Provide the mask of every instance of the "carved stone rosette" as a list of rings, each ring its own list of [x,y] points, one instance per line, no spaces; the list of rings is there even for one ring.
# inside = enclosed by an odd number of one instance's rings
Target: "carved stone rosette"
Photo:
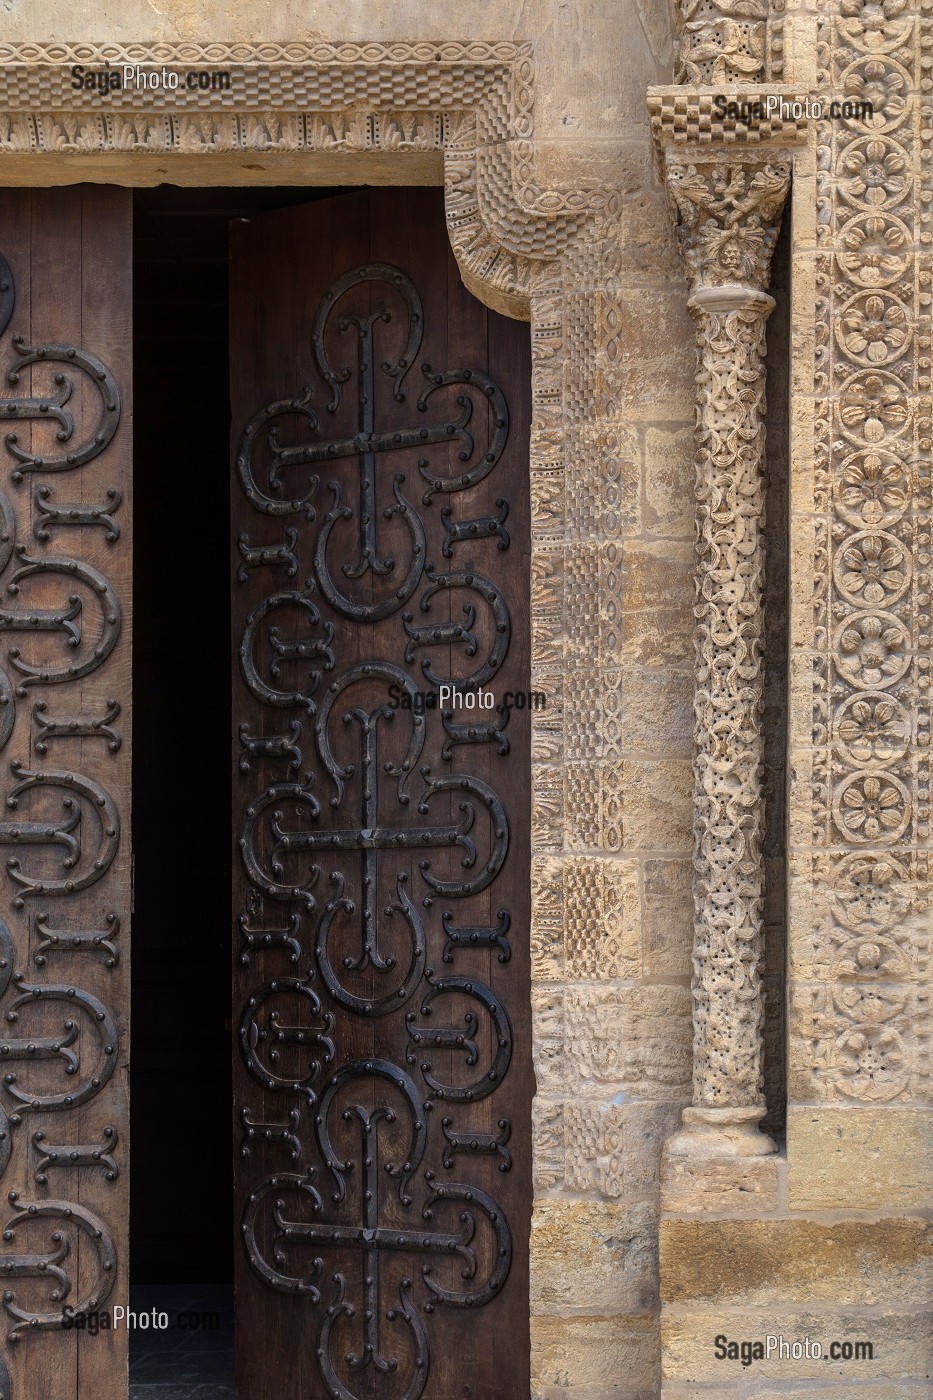
[[[761,979],[763,872],[760,844],[762,825],[763,586],[765,323],[775,303],[765,289],[790,173],[786,163],[668,160],[666,174],[677,230],[691,284],[690,308],[697,334],[695,461],[696,467],[696,558],[693,1021],[694,1047],[693,1105],[684,1112],[684,1130],[667,1145],[674,1155],[753,1155],[774,1151],[774,1143],[756,1130],[764,1111],[762,1053],[764,1009]]]

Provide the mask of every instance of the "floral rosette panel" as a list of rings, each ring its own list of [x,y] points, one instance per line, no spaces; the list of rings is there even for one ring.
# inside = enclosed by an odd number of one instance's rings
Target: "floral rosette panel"
[[[818,216],[816,329],[814,711],[812,888],[824,888],[809,938],[799,950],[802,975],[796,1098],[870,1103],[928,1098],[929,1072],[924,1047],[931,1028],[923,985],[929,954],[930,416],[929,103],[929,3],[920,16],[903,0],[872,4],[844,0],[821,21],[821,87],[873,105],[869,119],[820,124],[818,139]]]

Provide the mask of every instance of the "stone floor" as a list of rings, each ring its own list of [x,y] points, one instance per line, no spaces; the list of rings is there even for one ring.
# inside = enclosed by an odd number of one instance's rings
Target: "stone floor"
[[[165,1330],[133,1330],[130,1334],[130,1400],[234,1400],[232,1290],[226,1287],[202,1286],[136,1285],[131,1290],[131,1308],[140,1312],[156,1309],[168,1313],[171,1325]],[[200,1328],[180,1327],[177,1322],[181,1314],[207,1315],[217,1319],[219,1325]]]

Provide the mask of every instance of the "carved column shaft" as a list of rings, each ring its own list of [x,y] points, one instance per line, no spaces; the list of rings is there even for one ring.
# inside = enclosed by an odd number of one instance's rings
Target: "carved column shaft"
[[[713,163],[683,165],[668,161],[668,183],[691,284],[690,310],[697,329],[696,418],[696,577],[694,819],[695,828],[693,986],[694,1069],[693,1105],[684,1111],[684,1131],[668,1145],[671,1152],[746,1155],[770,1152],[775,1145],[756,1128],[764,1112],[762,1060],[764,1005],[761,975],[763,876],[760,842],[762,826],[763,589],[765,326],[775,301],[764,291],[789,177],[787,166]]]
[[[697,326],[696,481],[696,576],[694,818],[695,826],[693,987],[694,1007],[694,1106],[706,1109],[748,1108],[763,1112],[762,1069],[763,994],[761,981],[763,877],[759,842],[763,819],[760,777],[763,753],[762,712],[763,445],[765,322],[775,302],[768,295],[732,286],[699,290],[688,303]]]

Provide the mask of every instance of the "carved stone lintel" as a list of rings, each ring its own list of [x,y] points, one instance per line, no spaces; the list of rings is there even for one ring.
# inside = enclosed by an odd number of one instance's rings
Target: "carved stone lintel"
[[[684,1112],[683,1129],[666,1147],[670,1156],[725,1157],[768,1155],[776,1146],[756,1128],[764,1114],[762,1059],[764,1008],[761,978],[763,875],[760,841],[763,822],[762,763],[762,702],[765,326],[775,301],[764,289],[790,175],[787,164],[725,160],[696,163],[668,161],[668,189],[692,290],[688,303],[697,334],[695,458],[696,472],[696,525],[693,1000],[694,1064],[693,1106]]]
[[[243,157],[299,161],[305,179],[314,167],[326,184],[330,159],[351,157],[364,181],[385,157],[402,155],[433,164],[442,160],[449,237],[466,286],[486,304],[510,316],[529,320],[531,297],[561,278],[563,262],[591,244],[613,239],[622,193],[600,179],[553,188],[539,171],[534,138],[534,45],[529,42],[450,41],[443,44],[303,41],[279,43],[21,44],[0,42],[0,157],[17,162],[17,183],[55,183],[72,159],[93,156],[100,170],[124,171],[133,154],[170,159],[178,171],[197,155],[209,154],[216,178],[222,166],[241,170]],[[196,84],[160,92],[123,86],[101,112],[99,94],[73,85],[72,66],[78,62],[88,71],[127,64],[229,74],[223,98]]]

